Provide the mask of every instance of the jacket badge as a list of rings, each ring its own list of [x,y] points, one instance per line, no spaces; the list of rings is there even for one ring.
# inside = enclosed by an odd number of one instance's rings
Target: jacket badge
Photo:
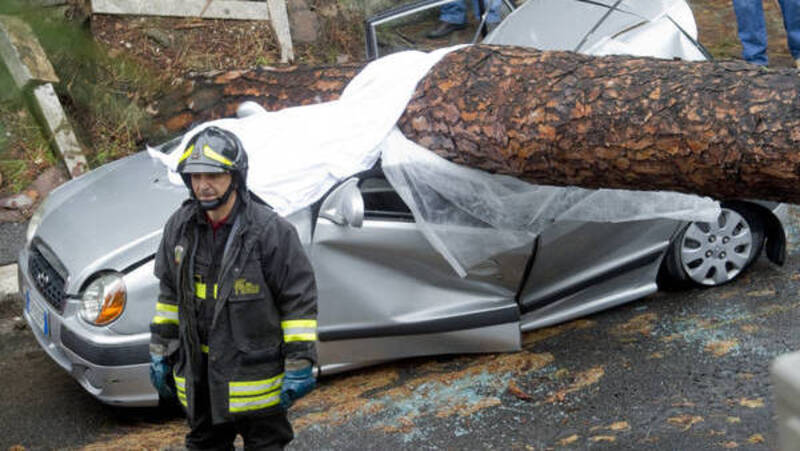
[[[185,251],[184,247],[181,245],[177,245],[174,249],[174,259],[176,264],[180,264],[183,258]]]
[[[245,278],[239,278],[234,281],[234,291],[235,295],[254,295],[259,294],[260,290],[260,286],[247,281]]]

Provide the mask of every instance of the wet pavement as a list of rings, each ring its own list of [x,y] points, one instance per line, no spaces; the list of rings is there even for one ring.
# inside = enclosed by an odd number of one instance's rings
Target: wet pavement
[[[73,448],[102,439],[105,433],[122,433],[149,425],[160,428],[162,420],[178,418],[174,411],[160,411],[156,409],[117,409],[100,403],[80,387],[74,379],[45,354],[22,319],[22,301],[18,295],[4,296],[0,294],[0,380],[2,391],[0,398],[0,451],[15,445],[20,445],[32,450]]]
[[[321,380],[318,389],[291,409],[291,416],[297,435],[291,449],[731,449],[774,449],[777,444],[774,409],[768,374],[769,365],[777,355],[800,349],[800,261],[796,244],[792,244],[789,262],[782,269],[761,258],[742,279],[725,287],[656,294],[640,301],[562,325],[525,334],[522,353],[412,359]],[[6,301],[0,309],[0,383],[5,388],[0,405],[0,449],[19,444],[31,449],[65,447],[162,449],[180,446],[187,427],[179,414],[153,409],[114,409],[97,402],[39,350],[29,331],[12,325],[19,304]],[[797,242],[798,212],[793,210],[792,241]]]
[[[2,266],[16,262],[17,256],[25,241],[27,226],[27,222],[0,222],[0,266]]]
[[[797,294],[800,275],[794,262],[779,270],[762,259],[744,280],[721,289],[661,294],[598,315],[525,335],[524,351],[516,354],[429,359],[382,367],[330,381],[298,407],[294,422],[299,432],[296,447],[304,449],[395,449],[490,448],[511,449],[586,448],[611,449],[772,449],[777,445],[768,372],[769,364],[777,356],[800,348],[800,298]]]

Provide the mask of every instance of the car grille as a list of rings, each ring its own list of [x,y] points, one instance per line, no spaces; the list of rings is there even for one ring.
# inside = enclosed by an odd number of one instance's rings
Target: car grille
[[[63,311],[63,305],[66,298],[64,290],[65,280],[53,267],[36,247],[32,246],[30,249],[30,255],[28,265],[30,276],[38,290],[52,306],[57,309],[59,313]]]

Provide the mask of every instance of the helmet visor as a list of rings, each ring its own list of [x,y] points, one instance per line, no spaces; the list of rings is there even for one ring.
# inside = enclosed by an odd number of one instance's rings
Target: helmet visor
[[[223,154],[232,152],[225,152],[219,152],[215,150],[206,142],[201,141],[190,145],[179,159],[178,170],[179,173],[193,173],[202,172],[215,173],[235,170],[235,162]]]
[[[228,172],[231,170],[223,168],[219,165],[203,161],[196,161],[194,162],[188,161],[183,163],[179,170],[180,174],[205,173],[219,173]]]

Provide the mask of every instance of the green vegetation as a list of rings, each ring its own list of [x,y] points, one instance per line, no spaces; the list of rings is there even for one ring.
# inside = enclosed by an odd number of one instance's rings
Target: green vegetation
[[[151,71],[124,55],[110,55],[108,51],[94,41],[85,23],[81,23],[79,4],[58,8],[33,8],[18,0],[3,0],[0,4],[0,13],[19,16],[31,26],[52,63],[61,81],[55,88],[72,121],[79,139],[83,143],[90,165],[94,167],[138,150],[143,131],[149,124],[149,117],[137,103],[156,96],[161,86]],[[34,117],[27,112],[27,107],[4,67],[0,64],[0,121],[2,125],[0,143],[0,172],[3,176],[0,195],[17,193],[25,188],[39,173],[57,162]]]
[[[28,112],[21,94],[16,88],[10,75],[4,66],[0,65],[0,133],[0,172],[2,179],[0,186],[0,195],[18,193],[28,185],[42,169],[54,165],[56,161],[51,154],[46,139],[41,132],[36,121]]]
[[[61,81],[54,86],[66,110],[92,168],[140,150],[145,141],[157,135],[152,120],[157,100],[171,88],[173,80],[183,77],[187,71],[220,70],[276,64],[280,57],[272,31],[262,23],[234,21],[205,21],[190,19],[95,16],[89,26],[86,0],[69,0],[68,6],[49,8],[33,7],[25,0],[0,0],[0,14],[19,16],[31,26],[52,63]],[[20,93],[16,91],[10,77],[0,63],[0,172],[3,176],[0,197],[22,191],[40,172],[57,162]],[[297,64],[335,64],[346,54],[351,62],[359,60],[363,53],[362,28],[364,14],[385,8],[393,0],[309,0],[312,9],[320,13],[320,38],[318,44],[296,48]]]
[[[36,176],[43,170],[56,164],[56,160],[51,151],[47,141],[42,134],[36,121],[27,111],[24,104],[19,99],[0,101],[0,171],[3,175],[3,181],[0,187],[0,193],[18,193],[31,183]]]

